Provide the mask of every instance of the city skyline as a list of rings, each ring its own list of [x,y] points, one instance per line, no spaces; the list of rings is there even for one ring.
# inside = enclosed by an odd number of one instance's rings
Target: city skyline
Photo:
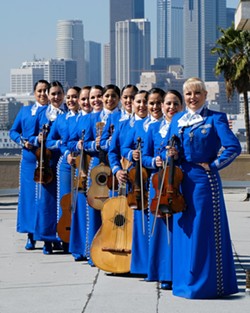
[[[0,23],[0,38],[2,38],[2,45],[0,63],[1,72],[0,81],[0,94],[9,92],[10,84],[10,69],[20,67],[22,62],[27,61],[31,61],[35,58],[40,59],[44,58],[48,59],[56,57],[56,29],[57,21],[61,19],[79,19],[83,21],[85,41],[93,41],[101,43],[102,45],[109,42],[109,0],[92,0],[87,4],[80,0],[74,1],[74,6],[69,6],[67,1],[55,1],[51,2],[47,0],[43,1],[43,7],[37,5],[38,3],[28,0],[24,2],[10,0],[1,4]],[[152,58],[156,56],[156,46],[155,42],[156,38],[156,0],[145,0],[145,18],[148,18],[151,23],[151,30]],[[236,8],[240,0],[227,0],[227,7],[232,7]]]

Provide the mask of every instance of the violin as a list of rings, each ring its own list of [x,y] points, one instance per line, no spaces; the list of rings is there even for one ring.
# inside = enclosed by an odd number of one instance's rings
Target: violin
[[[78,170],[77,178],[75,180],[75,188],[77,192],[83,192],[85,195],[87,191],[87,173],[90,160],[90,156],[85,153],[84,148],[84,142],[85,130],[83,130],[81,139],[82,141],[82,149],[81,147],[80,155],[76,156],[75,161],[75,165]]]
[[[92,242],[90,253],[91,253],[91,259],[96,266],[102,270],[113,273],[126,273],[130,271],[131,255],[132,245],[133,211],[129,206],[126,195],[126,183],[119,186],[119,193],[118,197],[111,198],[105,202],[101,211],[102,225],[96,234]],[[127,169],[123,170],[127,172]]]
[[[169,163],[166,162],[164,168],[159,171],[159,172],[154,174],[152,178],[152,183],[155,190],[155,197],[151,200],[150,211],[158,217],[163,217],[170,216],[173,214],[184,211],[186,208],[186,206],[184,198],[180,191],[180,185],[183,179],[183,174],[181,169],[175,165],[174,156],[169,158]],[[173,147],[176,142],[177,138],[174,134],[170,141],[170,146]]]
[[[38,163],[34,173],[34,182],[42,184],[46,184],[50,183],[53,179],[53,171],[51,167],[50,166],[50,162],[51,156],[52,154],[50,150],[45,147],[46,138],[49,131],[49,126],[48,124],[44,124],[42,128],[42,135],[41,147],[36,150],[36,156]]]
[[[95,209],[100,210],[103,208],[104,201],[108,199],[109,195],[108,178],[112,175],[110,167],[106,164],[106,156],[105,152],[101,149],[99,149],[99,165],[93,167],[90,173],[90,178],[91,176],[92,183],[88,191],[87,198],[88,204]],[[101,136],[103,129],[103,128],[105,124],[102,122],[97,122],[96,125],[97,136]]]
[[[137,150],[139,150],[140,156],[139,160],[137,161],[136,162],[135,167],[130,170],[128,177],[130,182],[132,186],[132,191],[128,193],[128,203],[130,207],[134,209],[143,210],[147,208],[148,206],[148,195],[147,188],[146,188],[148,176],[147,171],[146,169],[142,167],[141,152],[141,139],[142,138],[138,137],[137,142]]]
[[[75,190],[74,185],[75,187],[75,164],[71,165],[71,192],[66,194],[61,197],[60,203],[62,210],[62,214],[57,224],[57,231],[58,235],[63,242],[68,243],[69,243],[70,239],[71,222],[72,218],[72,213],[75,212],[76,203]],[[75,157],[74,153],[72,157]]]

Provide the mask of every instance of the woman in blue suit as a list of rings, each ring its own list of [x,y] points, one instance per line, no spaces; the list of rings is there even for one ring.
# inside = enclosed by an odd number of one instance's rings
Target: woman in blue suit
[[[72,151],[76,153],[79,160],[83,160],[82,164],[79,162],[76,174],[76,182],[79,186],[74,195],[75,207],[72,216],[70,236],[69,249],[75,261],[81,261],[85,260],[86,254],[86,191],[84,177],[88,170],[87,157],[84,152],[82,144],[84,140],[86,128],[86,122],[94,107],[93,103],[98,96],[101,93],[102,87],[96,89],[89,86],[84,86],[81,90],[79,98],[79,102],[80,110],[79,114],[69,121],[67,145],[67,161],[71,164],[75,163],[74,159],[72,156]],[[89,100],[90,96],[90,91],[91,89],[92,106]],[[79,184],[82,179],[83,185]],[[85,168],[79,168],[83,166]]]
[[[44,241],[43,252],[45,254],[51,254],[53,248],[51,243],[55,243],[54,249],[62,248],[58,244],[59,240],[56,233],[57,219],[57,189],[56,168],[61,153],[59,149],[55,149],[52,153],[49,165],[53,173],[53,178],[51,182],[45,183],[37,183],[37,190],[35,206],[36,208],[36,220],[34,238],[40,241]],[[51,128],[57,117],[64,113],[63,109],[59,108],[63,105],[64,99],[64,92],[63,87],[59,81],[54,81],[50,83],[48,90],[48,95],[50,103],[47,108],[41,111],[37,117],[37,124],[39,129],[43,129],[43,125],[47,125]],[[44,133],[39,133],[38,136],[32,139],[34,145],[39,146],[44,137]]]
[[[238,292],[230,235],[221,181],[219,171],[230,164],[241,152],[241,147],[238,140],[229,128],[228,121],[225,113],[210,111],[205,104],[207,93],[204,82],[197,78],[190,78],[184,83],[183,92],[187,110],[174,116],[169,129],[164,146],[168,146],[168,140],[174,135],[178,136],[180,143],[180,149],[169,147],[168,154],[178,159],[184,175],[181,187],[187,206],[185,212],[173,214],[173,295],[193,299],[201,299],[216,298],[233,294]],[[161,158],[165,158],[164,151]]]
[[[22,146],[22,155],[20,165],[20,180],[18,204],[17,217],[17,231],[21,233],[28,233],[28,237],[25,249],[27,250],[31,250],[35,249],[35,241],[33,237],[35,226],[35,217],[36,217],[34,204],[35,200],[35,183],[33,174],[36,168],[36,147],[31,143],[29,138],[35,136],[33,135],[39,131],[36,128],[36,118],[41,110],[47,107],[48,101],[47,91],[49,84],[46,80],[40,80],[34,84],[34,94],[36,102],[31,105],[22,107],[17,116],[10,130],[10,138],[15,142]]]
[[[79,104],[78,106],[79,93],[81,89],[77,86],[72,86],[74,87],[69,88],[66,95],[66,105],[69,112],[59,115],[53,124],[47,138],[46,143],[47,148],[54,152],[58,152],[61,154],[57,165],[57,222],[59,221],[63,213],[61,205],[61,200],[64,195],[71,193],[71,166],[69,161],[68,163],[68,156],[69,154],[67,150],[66,139],[67,141],[69,129],[74,125],[74,121],[78,114]],[[63,242],[63,246],[66,253],[68,249],[66,242]]]
[[[161,282],[161,289],[171,289],[172,281],[172,220],[171,216],[167,221],[165,215],[161,215],[156,218],[154,213],[150,211],[149,214],[149,249],[147,275],[147,281],[154,281]],[[150,179],[149,196],[149,205],[151,208],[151,203],[155,196],[155,190],[152,184],[152,179],[156,174],[162,164],[161,159],[159,155],[171,121],[173,116],[182,110],[182,96],[177,90],[168,90],[165,94],[161,106],[164,117],[164,120],[150,125],[145,137],[143,149],[142,160],[143,166],[152,172]]]

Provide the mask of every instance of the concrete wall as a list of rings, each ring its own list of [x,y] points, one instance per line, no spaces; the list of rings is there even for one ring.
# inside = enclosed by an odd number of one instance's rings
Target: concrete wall
[[[19,184],[19,171],[20,157],[0,157],[0,189],[7,189],[18,188]]]
[[[19,184],[19,169],[20,157],[0,157],[0,189],[18,188]],[[246,155],[242,154],[228,167],[220,171],[221,176],[222,180],[227,181],[250,181],[250,155]],[[30,174],[33,175],[33,173]]]

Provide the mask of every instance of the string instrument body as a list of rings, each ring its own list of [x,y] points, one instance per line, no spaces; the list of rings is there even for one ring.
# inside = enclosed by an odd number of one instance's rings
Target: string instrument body
[[[106,201],[109,197],[109,190],[110,190],[108,186],[108,178],[111,174],[111,170],[110,167],[101,162],[100,164],[96,166],[91,170],[90,177],[92,181],[92,183],[88,191],[87,197],[88,203],[90,206],[97,210],[101,210],[103,207],[105,199]]]
[[[81,150],[80,155],[76,156],[75,160],[75,164],[77,171],[77,176],[75,180],[75,189],[76,189],[80,192],[82,192],[86,194],[87,190],[87,181],[88,169],[91,157],[87,154],[85,153],[84,148],[84,139],[85,131],[82,131],[82,144],[83,146]]]
[[[115,273],[126,273],[130,271],[132,241],[133,219],[133,210],[128,205],[127,198],[124,194],[126,193],[126,185],[123,189],[122,194],[118,196],[105,201],[104,205],[101,211],[102,225],[94,237],[91,248],[91,258],[97,267],[105,271]]]
[[[71,222],[72,216],[72,211],[71,207],[72,199],[71,193],[68,193],[62,196],[60,203],[62,210],[62,214],[57,224],[57,232],[61,240],[66,243],[69,243],[70,239]]]
[[[134,168],[133,168],[129,171],[128,178],[130,182],[132,187],[130,192],[129,192],[127,196],[128,200],[128,204],[131,208],[140,210],[145,209],[148,207],[148,197],[147,184],[148,174],[146,169],[142,167],[141,157],[136,163]],[[137,142],[137,148],[139,151],[140,154],[141,152],[141,139],[142,138],[138,137]],[[142,209],[142,205],[144,206]]]
[[[75,194],[75,164],[71,166],[71,190],[68,194],[63,195],[60,201],[60,205],[62,210],[62,214],[57,224],[57,232],[62,241],[66,243],[69,243],[70,239],[71,223],[72,218],[72,214],[75,210],[76,203]],[[74,153],[72,157],[75,157]]]
[[[38,163],[34,173],[34,182],[42,184],[46,184],[50,183],[53,179],[53,171],[51,167],[50,166],[50,161],[52,154],[50,150],[45,147],[46,139],[46,137],[49,131],[49,126],[48,124],[44,124],[42,128],[43,139],[41,143],[41,147],[38,148],[35,153],[36,155],[37,161]]]
[[[106,201],[109,197],[109,193],[108,180],[112,173],[110,168],[106,163],[106,156],[104,151],[100,149],[99,150],[99,163],[97,166],[93,167],[90,173],[90,177],[92,181],[90,188],[88,189],[87,198],[88,204],[92,207],[97,210],[101,210],[103,207],[105,199]],[[101,136],[103,129],[103,128],[105,124],[102,122],[97,122],[96,124],[97,136]]]
[[[157,217],[166,217],[166,215],[172,215],[172,214],[184,211],[186,208],[186,204],[183,196],[180,191],[180,185],[183,179],[183,172],[179,167],[175,165],[174,157],[170,157],[169,160],[164,169],[160,169],[158,173],[155,173],[152,178],[152,184],[155,190],[155,196],[151,202],[150,209],[153,214],[157,214]],[[175,145],[176,136],[173,136],[170,142],[171,147]]]

